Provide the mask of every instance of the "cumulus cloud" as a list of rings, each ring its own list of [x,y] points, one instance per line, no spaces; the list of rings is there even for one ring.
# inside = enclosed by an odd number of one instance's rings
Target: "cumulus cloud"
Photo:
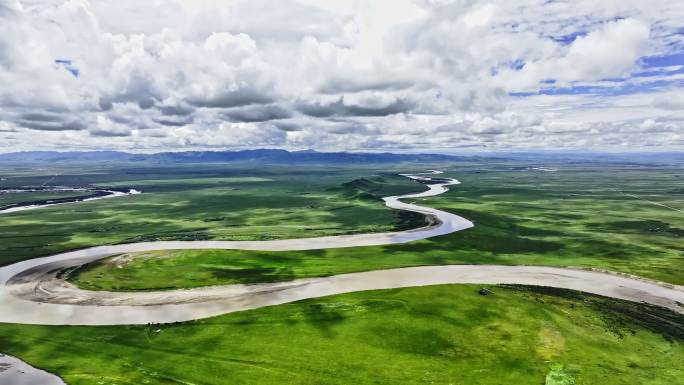
[[[89,133],[94,136],[109,137],[123,137],[131,135],[131,128],[127,125],[115,122],[105,117],[106,116],[98,115],[95,123],[89,129]]]
[[[515,89],[533,89],[538,87],[542,81],[553,81],[561,85],[567,85],[577,81],[592,81],[615,77],[622,77],[628,74],[630,70],[635,68],[637,60],[648,52],[649,26],[643,22],[633,19],[624,19],[608,22],[599,29],[578,37],[564,49],[560,49],[547,56],[528,62],[521,60],[518,65],[522,68],[510,68],[501,73],[499,79]]]
[[[684,35],[680,34],[684,8],[675,0],[653,0],[646,4],[616,0],[560,2],[536,0],[497,2],[450,0],[337,1],[285,0],[276,7],[264,0],[231,2],[168,0],[161,7],[129,0],[113,3],[100,0],[0,0],[0,151],[39,148],[117,148],[130,150],[271,147],[335,150],[457,150],[465,148],[622,148],[641,145],[670,148],[682,145],[682,63],[673,60],[684,51]]]

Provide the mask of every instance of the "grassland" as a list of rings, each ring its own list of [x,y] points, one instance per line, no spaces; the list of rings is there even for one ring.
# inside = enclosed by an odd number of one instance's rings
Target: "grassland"
[[[475,228],[440,237],[402,245],[289,252],[253,252],[226,250],[153,252],[134,258],[118,258],[87,266],[72,279],[81,287],[96,290],[139,290],[190,287],[218,284],[263,282],[405,266],[451,264],[523,264],[592,267],[624,272],[677,284],[684,284],[684,215],[676,209],[684,209],[684,173],[677,167],[617,165],[555,165],[557,172],[534,170],[527,166],[512,167],[507,164],[475,165],[447,168],[446,176],[455,176],[463,182],[444,195],[420,201],[421,203],[456,213],[474,221]]]
[[[684,374],[681,363],[684,358],[684,320],[673,313],[655,308],[560,290],[532,289],[517,287],[490,287],[495,294],[484,296],[478,294],[478,285],[448,285],[341,295],[243,312],[182,324],[117,327],[54,327],[0,324],[0,345],[5,353],[21,357],[34,365],[59,374],[71,385],[213,384],[547,384],[603,385],[618,384],[680,384]]]
[[[407,228],[420,223],[420,217],[401,215],[383,207],[380,196],[416,191],[416,183],[391,174],[438,166],[463,182],[446,194],[419,203],[457,213],[475,221],[475,228],[438,238],[401,245],[292,252],[255,252],[220,250],[153,252],[129,258],[122,256],[87,266],[71,278],[79,285],[90,289],[141,290],[271,281],[404,266],[468,263],[527,264],[598,267],[684,284],[684,238],[682,171],[680,166],[581,163],[553,164],[489,160],[439,165],[403,165],[363,167],[255,167],[251,165],[198,165],[167,168],[117,165],[54,170],[29,168],[3,171],[4,186],[39,184],[58,173],[52,184],[132,187],[145,191],[140,195],[25,212],[0,217],[0,264],[64,250],[107,243],[162,239],[273,239]],[[493,295],[478,295],[479,286],[449,285],[347,294],[242,312],[188,323],[140,326],[73,327],[0,324],[0,350],[62,376],[70,385],[207,384],[543,384],[548,385],[679,384],[684,376],[684,318],[662,309],[556,289],[492,286]],[[537,165],[558,171],[538,170]]]
[[[144,191],[141,195],[63,205],[35,210],[4,214],[0,218],[0,265],[15,261],[94,245],[152,240],[184,240],[207,239],[242,240],[275,239],[393,230],[417,226],[423,223],[423,217],[395,212],[385,207],[379,196],[420,190],[424,188],[401,176],[378,173],[377,169],[339,168],[309,166],[301,170],[294,167],[217,165],[153,167],[117,165],[104,168],[82,168],[21,170],[2,170],[2,187],[14,187],[43,184],[73,186],[91,185],[135,188]],[[36,197],[20,194],[4,194],[2,199],[18,201]]]

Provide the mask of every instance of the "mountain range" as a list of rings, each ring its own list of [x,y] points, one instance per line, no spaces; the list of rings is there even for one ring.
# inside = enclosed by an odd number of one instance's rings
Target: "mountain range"
[[[51,151],[26,151],[0,154],[0,162],[26,163],[99,162],[149,162],[172,163],[206,163],[247,162],[284,164],[293,163],[320,163],[333,164],[356,163],[381,163],[404,162],[434,163],[450,161],[499,158],[510,160],[542,162],[579,163],[591,162],[598,163],[643,164],[674,164],[681,165],[684,161],[684,152],[641,152],[637,153],[627,152],[622,153],[576,152],[567,151],[553,152],[497,152],[470,154],[463,156],[424,153],[418,154],[343,152],[320,152],[312,150],[290,151],[279,149],[254,149],[252,150],[226,151],[202,151],[164,152],[148,154],[113,151],[71,151],[67,152]]]

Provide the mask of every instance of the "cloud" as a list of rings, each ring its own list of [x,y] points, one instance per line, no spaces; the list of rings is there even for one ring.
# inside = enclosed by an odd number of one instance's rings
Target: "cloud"
[[[17,130],[14,126],[14,125],[8,122],[4,122],[0,121],[0,133],[15,133],[18,131]]]
[[[188,100],[189,103],[197,107],[227,108],[257,104],[264,104],[272,102],[274,99],[262,93],[255,89],[246,87],[247,88],[239,88],[235,90],[221,91],[208,96],[190,97]]]
[[[671,111],[684,111],[684,91],[679,90],[679,91],[664,94],[656,96],[653,100],[653,106],[660,109]]]
[[[287,133],[271,125],[260,125],[253,123],[238,123],[222,122],[215,129],[194,131],[191,127],[182,129],[173,133],[176,138],[185,145],[203,145],[215,147],[219,147],[223,146],[232,148],[244,146],[251,147],[262,147],[281,146],[286,143]]]
[[[195,110],[195,108],[180,102],[172,102],[160,105],[158,107],[163,116],[186,116],[192,114]]]
[[[235,122],[260,122],[273,120],[290,118],[293,114],[287,109],[277,105],[252,105],[250,106],[232,108],[222,111],[221,116],[225,117],[228,120]]]
[[[578,36],[563,52],[540,59],[522,63],[520,68],[511,68],[501,72],[501,78],[513,88],[521,89],[538,88],[543,81],[553,80],[559,86],[570,84],[579,81],[594,81],[612,77],[622,77],[628,74],[630,70],[636,68],[636,63],[639,58],[648,52],[649,26],[643,22],[633,19],[624,19],[612,22],[608,22],[599,29],[582,36]]]
[[[192,123],[192,119],[173,119],[163,118],[161,119],[154,119],[154,123],[155,122],[164,126],[168,126],[181,127],[186,125]]]
[[[319,102],[307,104],[303,103],[298,106],[299,111],[307,115],[314,117],[355,116],[383,116],[405,112],[409,111],[413,104],[403,99],[396,99],[386,104],[381,102],[377,103],[369,102],[371,103],[349,104],[345,103],[344,97],[340,97],[337,101],[326,103]]]
[[[267,0],[222,2],[169,0],[164,7],[126,0],[114,3],[101,0],[5,0],[0,3],[0,151],[40,148],[112,148],[132,150],[253,147],[312,148],[324,150],[456,150],[464,148],[608,148],[641,147],[681,148],[683,74],[678,59],[684,51],[684,35],[680,34],[684,9],[675,0],[654,0],[647,2],[578,0],[574,2],[445,0],[351,2],[283,1],[274,8]]]
[[[59,131],[82,130],[86,128],[86,125],[80,120],[67,117],[63,114],[48,112],[27,112],[19,115],[19,116],[15,121],[15,123],[23,127],[35,130],[44,131]]]
[[[93,136],[106,137],[126,137],[131,135],[131,128],[127,125],[115,122],[109,119],[102,115],[97,116],[96,124],[92,125],[89,129],[89,133]]]
[[[348,79],[342,79],[338,78],[330,79],[329,82],[321,86],[318,91],[323,94],[328,94],[353,93],[365,91],[392,91],[401,90],[412,87],[413,83],[407,80],[395,79],[397,80],[387,79],[362,79],[353,77]]]

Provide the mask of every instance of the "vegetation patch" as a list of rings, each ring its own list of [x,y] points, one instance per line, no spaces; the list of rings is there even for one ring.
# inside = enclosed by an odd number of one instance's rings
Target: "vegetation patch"
[[[641,221],[622,221],[602,223],[591,223],[587,226],[593,229],[615,232],[629,232],[639,234],[650,234],[674,237],[684,237],[684,229],[673,227],[669,224],[661,221],[651,220],[645,220]]]
[[[620,339],[635,334],[637,326],[661,335],[668,340],[675,341],[675,340],[684,341],[684,315],[672,310],[649,304],[643,304],[617,299],[613,299],[564,289],[538,286],[501,285],[505,287],[523,292],[538,300],[542,299],[547,296],[570,299],[591,307],[601,312],[601,318],[604,329]]]
[[[545,361],[550,361],[562,354],[565,348],[565,339],[558,329],[557,329],[551,325],[543,325],[539,331],[537,336],[538,340],[536,350],[537,354]]]
[[[545,385],[576,385],[574,378],[568,371],[564,369],[563,365],[559,364],[553,364],[551,368],[545,379]]]

